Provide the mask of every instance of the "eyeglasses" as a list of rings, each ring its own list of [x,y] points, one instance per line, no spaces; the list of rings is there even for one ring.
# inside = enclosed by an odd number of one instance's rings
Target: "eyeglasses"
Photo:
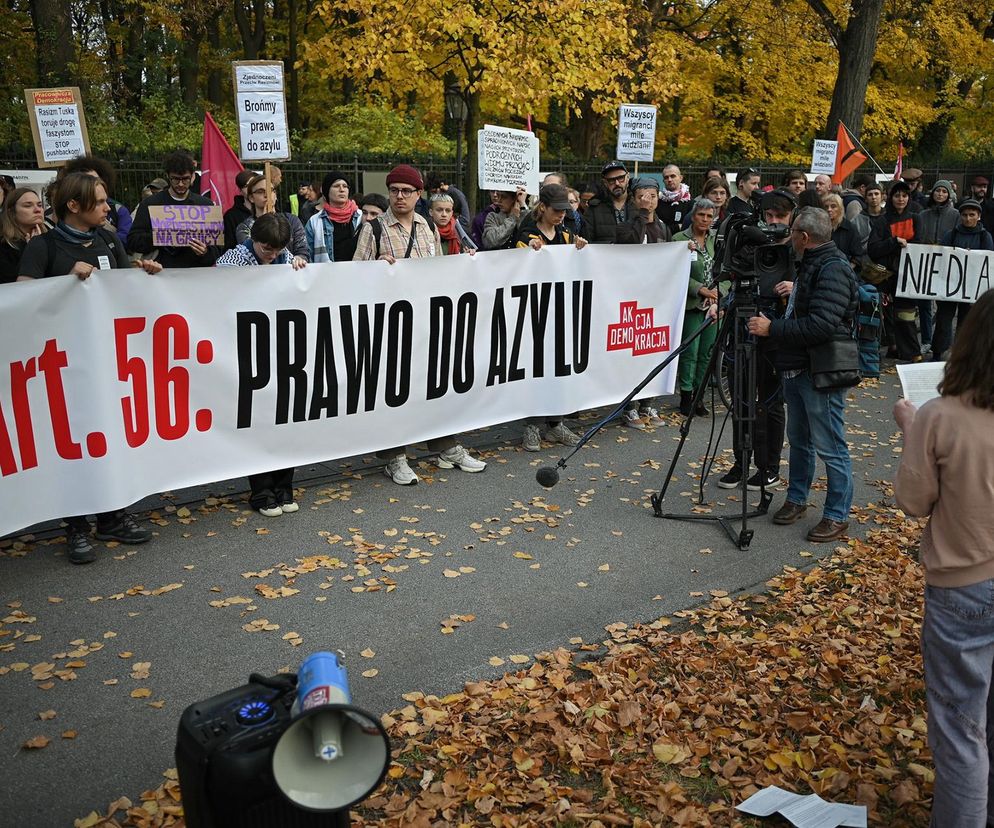
[[[389,187],[388,191],[391,196],[403,198],[408,198],[413,196],[419,192],[419,190],[408,188],[403,188]]]
[[[193,178],[193,174],[188,174],[183,176],[171,175],[168,176],[170,182],[175,183],[187,183],[192,182]]]
[[[609,184],[619,184],[627,178],[628,173],[623,173],[616,176],[608,177],[604,177],[605,182]]]
[[[276,247],[263,243],[259,243],[259,247],[262,252],[268,255],[278,255],[283,252],[287,248],[283,247]]]
[[[249,195],[268,194],[268,191],[264,188],[258,188],[251,191]]]

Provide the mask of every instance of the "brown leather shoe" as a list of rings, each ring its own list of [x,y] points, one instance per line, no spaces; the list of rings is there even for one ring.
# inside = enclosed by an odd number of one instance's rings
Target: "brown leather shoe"
[[[807,508],[807,504],[801,505],[786,501],[782,507],[775,512],[772,518],[772,523],[780,525],[787,525],[792,524],[799,520],[804,514]]]
[[[809,542],[828,542],[836,540],[844,536],[849,527],[849,523],[845,522],[835,521],[824,517],[820,522],[807,533],[806,538]]]

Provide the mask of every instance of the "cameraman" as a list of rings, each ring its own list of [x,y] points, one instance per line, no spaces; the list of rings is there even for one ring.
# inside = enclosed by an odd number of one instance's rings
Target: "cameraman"
[[[785,503],[773,516],[773,522],[782,525],[792,524],[804,515],[815,470],[815,453],[825,462],[828,480],[823,519],[805,535],[808,542],[830,542],[842,537],[847,530],[853,491],[851,460],[846,440],[844,417],[846,390],[817,391],[812,385],[808,348],[848,334],[858,307],[856,278],[849,263],[841,256],[832,239],[831,220],[823,209],[807,207],[799,211],[791,227],[791,242],[799,259],[798,274],[784,318],[772,320],[762,315],[749,319],[749,333],[780,343],[778,362],[784,377],[784,394],[789,412],[788,429],[790,441],[789,486]]]
[[[745,429],[752,428],[752,443],[757,470],[747,481],[747,488],[753,491],[772,487],[780,483],[779,468],[784,440],[785,418],[783,397],[780,378],[776,365],[776,343],[762,337],[756,343],[755,361],[757,378],[755,420],[753,424],[745,422]],[[793,195],[787,190],[776,190],[763,195],[760,206],[762,219],[758,225],[765,230],[779,230],[785,234],[795,205]],[[793,279],[793,257],[787,257],[787,271],[776,285],[772,293],[764,296],[761,289],[757,287],[759,305],[766,317],[775,318],[781,315],[784,307],[783,298],[789,295]],[[733,428],[734,466],[716,483],[721,489],[737,489],[752,458],[743,455],[738,430]],[[738,417],[745,419],[747,412],[747,400],[734,401]],[[790,239],[785,235],[779,244],[786,244]]]

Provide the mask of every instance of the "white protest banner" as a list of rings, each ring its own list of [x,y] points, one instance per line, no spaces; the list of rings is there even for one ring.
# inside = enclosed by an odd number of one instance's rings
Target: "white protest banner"
[[[529,194],[537,194],[539,190],[539,141],[531,131],[485,125],[484,129],[478,131],[479,185],[481,189],[512,191],[522,185]]]
[[[186,246],[195,239],[207,245],[224,245],[224,227],[222,207],[214,205],[176,205],[152,206],[148,207],[153,234],[153,243],[155,247],[174,246]]]
[[[945,246],[909,244],[902,252],[899,264],[896,296],[901,297],[972,303],[991,287],[991,274],[994,269],[994,252],[979,250],[969,250]]]
[[[282,61],[243,61],[232,63],[239,130],[240,158],[247,161],[272,161],[285,160],[291,158],[284,83],[284,67]]]
[[[838,142],[833,140],[815,140],[813,146],[812,159],[810,172],[814,174],[819,174],[834,175],[836,168],[836,160],[838,148]]]
[[[649,105],[623,104],[619,108],[619,122],[616,158],[620,160],[643,161],[654,161],[654,155],[657,108]]]
[[[4,323],[0,327],[0,472],[0,536],[46,519],[121,508],[151,493],[371,451],[532,416],[553,416],[619,401],[680,343],[689,273],[689,249],[682,243],[635,246],[545,247],[397,262],[346,262],[322,265],[166,270],[153,277],[133,268],[82,280],[68,276],[4,285]],[[677,359],[645,391],[646,396],[674,391]]]
[[[25,99],[39,168],[58,167],[79,156],[89,154],[90,148],[79,87],[44,89],[25,89]]]

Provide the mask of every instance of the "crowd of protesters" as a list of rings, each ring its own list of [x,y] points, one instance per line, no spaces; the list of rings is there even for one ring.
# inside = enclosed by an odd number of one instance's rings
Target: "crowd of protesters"
[[[396,166],[386,178],[386,193],[358,194],[347,173],[333,170],[283,200],[278,168],[269,177],[243,170],[235,179],[238,193],[224,213],[224,245],[196,242],[176,247],[154,245],[149,207],[176,204],[210,205],[198,191],[196,161],[179,150],[164,159],[164,177],[150,181],[134,211],[113,200],[115,172],[105,160],[85,155],[62,168],[45,201],[31,188],[8,189],[0,213],[0,283],[73,273],[83,279],[97,271],[138,265],[151,274],[167,268],[292,265],[360,260],[397,260],[551,245],[686,243],[692,254],[685,314],[684,337],[717,313],[732,284],[716,276],[716,238],[731,215],[755,215],[760,227],[784,227],[781,239],[790,249],[790,269],[775,289],[781,301],[767,322],[749,323],[759,357],[755,431],[751,457],[736,448],[736,461],[717,485],[759,490],[779,485],[785,427],[791,438],[788,502],[774,516],[775,523],[793,524],[804,512],[816,452],[829,468],[829,496],[823,520],[806,535],[812,541],[832,541],[845,533],[852,491],[843,428],[844,397],[820,397],[802,383],[805,361],[797,355],[803,339],[852,324],[856,314],[872,334],[861,342],[863,375],[879,373],[879,345],[901,360],[941,359],[971,307],[967,303],[925,302],[895,296],[897,263],[903,248],[911,242],[990,250],[994,208],[986,176],[972,177],[969,192],[959,195],[951,180],[939,179],[926,191],[920,170],[909,170],[884,188],[872,176],[856,175],[845,190],[821,174],[810,183],[804,171],[792,170],[774,182],[764,182],[760,170],[745,167],[730,178],[721,167],[708,168],[699,194],[692,193],[677,164],[666,164],[660,176],[633,177],[623,161],[605,163],[599,181],[571,184],[562,173],[549,173],[533,200],[523,189],[489,192],[489,205],[474,215],[464,193],[436,173],[427,177],[407,163]],[[705,381],[716,337],[713,326],[682,354],[678,370],[679,412],[684,415],[708,413],[698,392]],[[251,476],[250,504],[266,517],[295,512],[292,468]],[[427,441],[439,468],[481,473],[487,467],[453,435]],[[580,439],[560,417],[524,422],[522,448],[539,452],[543,440],[572,447]],[[97,515],[96,538],[140,544],[151,536],[125,511]],[[399,486],[418,483],[405,445],[377,451],[386,475]],[[81,564],[94,559],[87,518],[67,518],[71,561]],[[639,430],[664,423],[655,399],[635,400],[622,415],[623,426]]]

